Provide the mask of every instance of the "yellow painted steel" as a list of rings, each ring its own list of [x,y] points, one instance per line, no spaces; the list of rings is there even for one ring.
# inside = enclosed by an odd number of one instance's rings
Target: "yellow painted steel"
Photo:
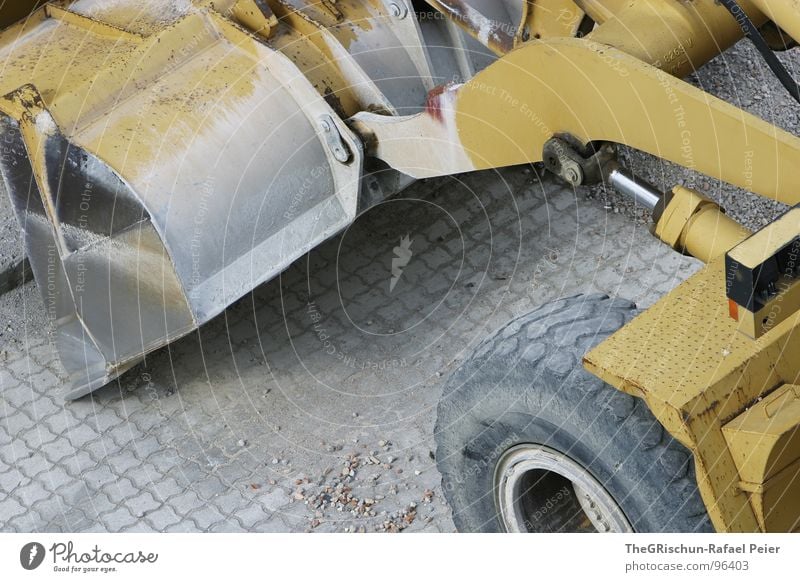
[[[420,178],[541,161],[544,143],[556,134],[567,133],[584,142],[603,140],[625,144],[762,195],[791,204],[800,203],[800,139],[767,122],[686,83],[675,77],[701,65],[744,35],[734,18],[713,0],[698,0],[689,4],[675,0],[645,0],[641,2],[609,2],[608,17],[587,39],[561,38],[533,40],[512,51],[461,86],[445,90],[433,100],[430,112],[397,120],[358,114],[353,122],[374,145],[374,154],[407,174]],[[756,22],[765,20],[748,1],[742,4]]]
[[[356,115],[361,133],[374,135],[375,154],[403,172],[420,178],[541,161],[544,144],[557,133],[569,133],[584,142],[602,140],[625,144],[771,198],[794,204],[800,202],[800,139],[623,52],[588,40],[561,38],[528,43],[493,64],[465,84],[441,95],[442,104],[425,114],[399,119]]]
[[[754,5],[767,17],[772,20],[794,39],[800,42],[800,4],[795,0],[751,0]]]
[[[750,236],[751,232],[727,216],[716,203],[694,190],[678,186],[672,190],[672,196],[655,228],[655,234],[664,242],[680,252],[684,252],[707,263],[723,255],[729,250]]]
[[[231,7],[231,12],[237,21],[241,23],[249,30],[263,38],[268,39],[271,33],[278,25],[278,21],[268,4],[262,0],[237,0]]]
[[[575,0],[576,5],[597,23],[602,23],[610,19],[621,10],[633,2],[630,0]]]
[[[456,106],[458,136],[477,169],[539,160],[544,142],[556,133],[568,133],[583,141],[603,140],[626,144],[765,196],[794,204],[800,202],[800,175],[794,169],[800,165],[800,139],[699,90],[629,54],[589,40],[553,39],[546,42],[529,44],[513,52],[477,76],[459,91]],[[734,20],[712,1],[693,3],[716,15],[715,21],[729,22],[725,33],[693,37],[690,63],[698,64],[742,36]],[[672,44],[662,43],[657,64],[683,70],[685,65],[665,55],[678,55],[689,43],[680,44],[680,38],[672,37]],[[651,16],[647,38],[666,38],[676,18],[666,19],[664,35],[659,35],[660,25]],[[702,25],[692,19],[692,30]],[[598,35],[609,44],[608,35]],[[671,6],[679,3],[663,2],[658,3]]]
[[[800,378],[800,315],[796,314],[778,325],[770,334],[755,342],[739,333],[736,322],[729,317],[725,286],[724,260],[720,258],[712,262],[586,356],[585,365],[588,370],[618,389],[643,398],[664,427],[694,453],[698,484],[713,523],[718,531],[759,531],[763,529],[749,494],[740,487],[741,475],[721,428],[763,397],[785,384],[796,384]],[[793,512],[795,519],[800,518],[797,498],[786,500],[782,511]],[[795,458],[800,457],[800,449],[794,448],[786,453]]]
[[[740,475],[739,488],[748,493],[761,528],[765,531],[797,531],[800,527],[798,521],[800,497],[800,418],[800,385],[786,384],[773,392],[721,428]]]
[[[164,3],[151,0],[140,5],[133,3],[96,3],[89,16],[70,10],[68,4],[49,4],[0,33],[0,60],[4,66],[0,78],[0,94],[5,94],[25,84],[35,84],[61,127],[71,128],[80,118],[89,118],[98,110],[109,106],[109,95],[120,101],[139,84],[155,80],[166,71],[171,71],[190,55],[215,41],[215,35],[200,15],[207,14],[217,22],[231,21],[261,36],[269,36],[271,45],[291,59],[340,115],[346,117],[362,110],[391,112],[392,106],[341,47],[358,39],[350,24],[337,25],[335,16],[320,9],[310,13],[296,9],[282,0],[199,0],[180,9],[164,10]],[[232,70],[220,61],[219,66],[210,63],[203,79],[183,79],[188,84],[197,84],[198,97],[215,98],[214,86],[219,95],[234,96],[237,87],[244,87],[249,81],[228,71]],[[383,25],[385,6],[372,2],[349,0],[336,4],[348,20],[367,30]],[[41,23],[45,32],[23,45],[14,41]],[[234,44],[246,51],[252,40],[242,33]],[[313,19],[314,15],[334,22],[330,28]],[[166,107],[165,120],[176,112],[174,104]],[[105,136],[107,143],[116,139],[109,129]],[[136,80],[132,82],[131,71],[135,69]],[[194,118],[204,118],[201,110]],[[199,91],[207,83],[207,91]]]
[[[356,127],[374,143],[374,153],[400,170],[419,177],[503,166],[541,160],[544,143],[556,134],[568,134],[585,143],[600,140],[626,144],[765,196],[793,204],[800,202],[800,139],[676,78],[704,62],[743,36],[734,18],[712,0],[687,3],[667,0],[610,5],[603,24],[587,39],[552,38],[527,43],[509,53],[462,86],[442,91],[425,114],[399,120],[356,115]],[[729,445],[722,428],[763,397],[786,384],[796,384],[800,373],[800,316],[794,309],[766,335],[755,342],[739,332],[739,325],[729,314],[723,254],[750,234],[725,216],[716,204],[689,189],[677,188],[658,226],[658,234],[673,246],[711,262],[708,266],[589,354],[584,362],[589,370],[618,389],[643,398],[663,426],[694,453],[698,484],[714,525],[720,531],[754,531],[786,528],[800,517],[800,503],[782,500],[779,508],[792,518],[771,522],[767,516],[776,503],[774,495],[789,485],[772,486],[773,498],[745,488],[736,459],[748,454],[740,444]],[[800,459],[800,447],[787,447],[784,460]],[[765,21],[749,2],[743,4],[757,24]],[[765,473],[760,486],[770,479]]]
[[[722,5],[714,1],[699,0],[689,4],[675,0],[641,0],[627,4],[589,35],[590,40],[617,48],[638,59],[679,77],[685,76],[698,68],[742,38],[743,33],[738,23]],[[746,12],[758,26],[767,20],[748,0],[740,3]]]
[[[545,2],[533,0],[526,0],[523,4],[523,11],[522,22],[515,37],[515,46],[532,39],[543,39],[555,37],[573,37],[577,35],[586,13],[572,0],[552,0]]]
[[[789,273],[780,273],[779,280],[775,282],[775,294],[767,300],[756,313],[742,306],[738,306],[737,315],[740,331],[750,338],[759,338],[774,328],[776,324],[792,316],[800,310],[800,284],[795,275],[794,268],[800,259],[797,255],[800,244],[796,240],[800,233],[800,208],[794,208],[772,223],[769,228],[758,232],[743,243],[732,249],[729,254],[739,265],[753,271],[780,251],[792,245],[790,261],[794,263]]]

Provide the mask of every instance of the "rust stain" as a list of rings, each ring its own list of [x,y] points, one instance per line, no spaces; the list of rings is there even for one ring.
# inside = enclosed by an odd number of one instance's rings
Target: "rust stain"
[[[425,110],[433,119],[440,123],[444,123],[444,112],[447,108],[446,103],[454,99],[460,85],[452,83],[448,83],[433,88],[428,94],[426,99]]]

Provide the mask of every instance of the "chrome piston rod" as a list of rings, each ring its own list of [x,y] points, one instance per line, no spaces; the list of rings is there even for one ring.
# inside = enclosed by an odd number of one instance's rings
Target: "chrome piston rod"
[[[635,176],[627,170],[619,166],[615,166],[608,174],[607,178],[609,183],[621,194],[633,200],[637,205],[642,206],[653,211],[664,196],[665,195],[651,184]]]

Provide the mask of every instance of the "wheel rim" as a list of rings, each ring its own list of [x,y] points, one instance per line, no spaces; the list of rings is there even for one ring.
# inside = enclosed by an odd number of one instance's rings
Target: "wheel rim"
[[[565,455],[548,447],[532,444],[523,444],[506,451],[497,464],[494,477],[495,503],[504,528],[510,532],[632,532],[633,530],[622,509],[600,483],[583,467]]]

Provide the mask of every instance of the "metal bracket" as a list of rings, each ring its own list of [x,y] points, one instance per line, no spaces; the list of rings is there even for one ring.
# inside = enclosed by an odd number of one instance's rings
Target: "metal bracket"
[[[602,182],[609,163],[615,161],[616,153],[612,143],[603,143],[597,147],[592,144],[585,146],[580,145],[575,139],[567,135],[560,135],[552,138],[545,143],[543,149],[543,158],[546,169],[558,176],[573,186],[587,185]]]
[[[784,321],[795,316],[800,310],[800,236],[797,225],[800,218],[800,207],[795,207],[778,219],[731,250],[726,255],[726,291],[731,315],[739,324],[739,330],[751,338],[759,338]]]
[[[335,159],[341,163],[346,164],[350,162],[352,158],[352,153],[343,138],[339,130],[332,117],[328,115],[323,115],[320,120],[320,126],[323,132],[327,146],[332,153]]]

